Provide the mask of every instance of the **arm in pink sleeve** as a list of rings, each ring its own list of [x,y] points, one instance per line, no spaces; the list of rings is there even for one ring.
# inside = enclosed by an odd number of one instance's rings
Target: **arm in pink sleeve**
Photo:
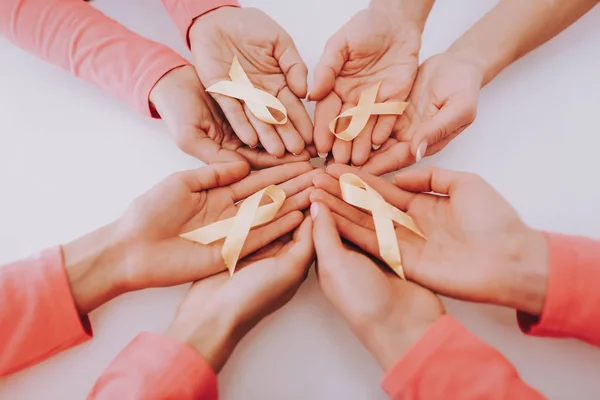
[[[548,287],[542,313],[539,317],[520,312],[517,314],[520,327],[525,333],[537,336],[562,337],[573,337],[587,342],[600,347],[600,291],[598,287],[600,280],[600,242],[588,238],[555,234],[547,234],[550,254],[550,271],[548,281]]]
[[[449,398],[472,399],[543,399],[543,396],[524,383],[513,366],[497,351],[480,340],[468,331],[450,315],[444,315],[425,334],[387,373],[381,385],[391,399],[436,399]]]
[[[92,331],[87,316],[82,318],[78,315],[64,266],[60,246],[42,252],[38,257],[24,260],[0,267],[0,377],[37,363],[53,355],[87,340],[92,337]]]
[[[188,36],[188,32],[195,18],[221,7],[225,6],[240,7],[238,0],[162,0],[163,5],[179,30],[185,42],[189,45]]]
[[[109,366],[97,381],[88,398],[93,399],[143,399],[214,400],[218,398],[218,391],[216,375],[209,364],[201,358],[197,352],[190,347],[169,337],[158,334],[145,332],[137,336],[117,357]]]
[[[128,102],[144,115],[151,115],[148,95],[158,80],[169,71],[179,66],[186,65],[187,61],[166,46],[146,39],[129,30],[81,0],[0,0],[0,33],[16,45],[56,65]]]

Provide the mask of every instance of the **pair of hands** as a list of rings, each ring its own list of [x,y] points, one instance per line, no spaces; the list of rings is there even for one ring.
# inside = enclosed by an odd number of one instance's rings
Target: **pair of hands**
[[[314,169],[308,162],[294,163],[250,173],[249,165],[244,161],[216,164],[199,169],[175,173],[138,198],[117,221],[63,247],[66,269],[77,308],[84,315],[122,293],[153,287],[171,286],[195,281],[183,301],[167,334],[191,345],[218,371],[243,335],[264,317],[283,305],[291,298],[306,276],[314,260],[311,219],[302,213],[310,206],[309,196],[314,189],[312,180],[324,170]],[[230,277],[221,255],[222,241],[203,246],[184,239],[179,235],[220,220],[235,216],[238,202],[271,184],[277,184],[286,194],[286,200],[273,221],[250,231],[241,253],[236,273]]]
[[[288,33],[265,14],[255,9],[222,7],[196,19],[189,32],[189,39],[196,66],[181,67],[170,72],[158,82],[151,94],[151,101],[168,126],[175,140],[183,151],[208,163],[247,160],[255,170],[296,161],[306,161],[316,153],[325,158],[330,153],[334,162],[364,166],[365,171],[378,175],[405,167],[421,157],[436,153],[475,119],[478,95],[483,79],[482,69],[464,57],[450,51],[430,58],[419,67],[418,60],[423,22],[417,21],[401,8],[379,2],[358,13],[329,40],[315,71],[315,83],[307,98],[316,102],[313,148],[313,124],[300,99],[307,95],[307,68]],[[281,126],[271,126],[256,119],[244,104],[235,99],[205,93],[205,87],[228,78],[229,67],[235,54],[255,86],[277,96],[288,110],[289,122]],[[377,101],[407,101],[411,103],[403,116],[373,116],[361,134],[352,142],[345,142],[335,138],[328,129],[329,122],[342,112],[356,105],[361,92],[379,82],[381,86]],[[343,119],[338,125],[338,131],[344,129],[348,121]]]
[[[324,293],[345,318],[363,343],[386,371],[445,311],[436,293],[468,301],[498,304],[536,315],[540,315],[546,293],[548,274],[547,244],[544,235],[527,227],[508,203],[490,186],[476,175],[433,168],[410,170],[396,175],[395,184],[347,166],[335,164],[327,169],[327,173],[314,178],[315,191],[310,196],[314,220],[319,282]],[[408,213],[426,236],[425,240],[402,227],[396,227],[396,235],[408,281],[403,281],[386,266],[380,258],[372,216],[342,201],[338,178],[345,172],[355,173],[383,196],[388,203]]]

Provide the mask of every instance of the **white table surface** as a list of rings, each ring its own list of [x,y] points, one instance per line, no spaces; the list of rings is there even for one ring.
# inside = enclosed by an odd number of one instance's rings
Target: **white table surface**
[[[163,123],[141,117],[126,106],[84,82],[11,46],[5,39],[0,39],[0,264],[77,237],[116,218],[132,199],[171,172],[202,165],[179,151],[166,134]],[[512,202],[526,222],[537,228],[600,238],[600,186],[598,182],[600,137],[600,8],[595,9],[563,34],[506,70],[482,92],[477,121],[440,154],[423,163],[480,173]],[[379,385],[383,373],[323,297],[313,273],[290,304],[255,328],[241,343],[218,378],[222,399],[385,399]],[[91,313],[95,339],[0,382],[0,399],[82,399],[109,362],[140,330],[162,331],[168,324],[187,286],[149,290],[123,296]],[[501,351],[516,366],[524,379],[552,399],[588,399],[600,396],[600,350],[575,341],[530,338],[519,333],[512,310],[447,301],[448,310],[474,332]],[[327,38],[353,14],[368,2],[364,0],[248,0],[243,3],[263,9],[291,33],[310,70],[314,68]],[[424,36],[421,59],[441,51],[497,2],[492,0],[439,0],[431,14]],[[185,48],[158,0],[97,0],[93,4],[139,33],[168,44],[185,55]]]

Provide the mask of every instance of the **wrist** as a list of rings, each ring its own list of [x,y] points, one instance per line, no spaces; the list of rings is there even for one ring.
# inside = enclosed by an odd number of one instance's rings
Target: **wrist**
[[[513,260],[510,264],[510,268],[504,268],[508,274],[507,281],[507,287],[501,295],[498,303],[533,315],[541,315],[547,291],[549,272],[549,266],[548,245],[544,233],[527,228],[519,239],[519,250]]]
[[[194,52],[194,38],[203,38],[204,34],[201,32],[196,34],[196,31],[202,29],[201,26],[203,22],[209,20],[213,17],[223,14],[224,16],[224,20],[228,20],[237,11],[242,9],[241,7],[233,5],[224,5],[196,17],[192,22],[188,31],[188,41],[190,49]]]
[[[116,227],[113,223],[62,246],[66,271],[77,310],[80,314],[85,315],[106,302],[121,294],[122,285],[119,278],[119,270],[126,259],[126,245],[118,238]]]
[[[456,64],[462,68],[470,71],[470,76],[477,77],[480,88],[482,88],[492,79],[487,77],[487,65],[484,59],[480,58],[478,54],[475,52],[470,51],[470,49],[455,48],[451,47],[442,54],[450,58]]]
[[[239,340],[235,333],[236,331],[235,325],[231,319],[222,314],[210,312],[205,315],[196,312],[192,315],[182,315],[178,313],[173,321],[164,334],[186,344],[196,351],[204,360],[210,364],[214,372],[218,374],[233,351]],[[220,308],[212,304],[211,311],[215,311]]]
[[[427,19],[435,0],[370,0],[369,7],[381,8],[389,12],[395,11],[401,14],[403,18],[414,22],[419,28],[422,33]]]
[[[190,73],[196,74],[194,67],[189,64],[177,67],[171,70],[161,77],[156,83],[149,94],[149,98],[151,109],[156,111],[160,115],[161,110],[166,106],[171,103],[170,99],[173,97],[172,93],[180,89],[185,89],[185,85],[188,79],[181,79],[182,75],[188,77]]]

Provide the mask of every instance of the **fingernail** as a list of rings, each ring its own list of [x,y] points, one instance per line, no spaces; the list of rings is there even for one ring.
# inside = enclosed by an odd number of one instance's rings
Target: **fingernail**
[[[293,155],[297,157],[299,154],[298,154],[292,152]]]
[[[251,145],[248,146],[252,149],[255,149],[257,146],[257,144],[253,146]]]
[[[310,89],[307,93],[306,97],[306,101],[308,102],[312,101],[310,99]]]
[[[416,155],[416,162],[418,162],[422,159],[426,152],[428,146],[426,142],[422,142],[418,147]]]
[[[314,221],[318,215],[319,209],[318,203],[312,203],[310,209],[311,217],[313,220]]]
[[[372,144],[372,148],[373,150],[377,150],[382,146],[380,145]]]
[[[328,155],[328,152],[324,153],[318,153],[318,156],[323,159],[326,159]]]

